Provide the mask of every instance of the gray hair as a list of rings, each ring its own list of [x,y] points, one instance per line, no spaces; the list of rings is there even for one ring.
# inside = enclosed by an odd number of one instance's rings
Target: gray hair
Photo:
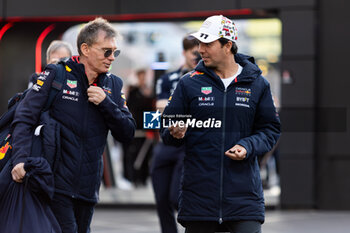
[[[117,36],[117,33],[111,24],[106,20],[100,17],[94,20],[87,23],[80,31],[77,38],[77,47],[79,55],[83,55],[80,48],[83,43],[85,43],[90,46],[96,42],[97,40],[98,32],[101,30],[105,32],[106,32],[106,38],[112,38]]]
[[[48,61],[49,59],[51,54],[55,52],[61,48],[65,48],[69,54],[69,56],[72,56],[72,49],[73,51],[72,45],[64,41],[59,40],[55,40],[51,42],[46,52],[46,56]]]

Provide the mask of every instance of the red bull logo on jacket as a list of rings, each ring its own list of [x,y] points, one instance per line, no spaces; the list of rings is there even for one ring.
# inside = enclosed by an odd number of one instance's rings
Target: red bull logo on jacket
[[[196,71],[194,72],[189,76],[192,77],[196,75],[202,75],[205,73],[203,72]]]
[[[9,143],[8,141],[5,145],[0,148],[0,160],[2,160],[5,156],[8,150],[9,149],[13,148],[9,145]]]
[[[251,96],[251,89],[249,88],[236,87],[235,92],[236,95]]]

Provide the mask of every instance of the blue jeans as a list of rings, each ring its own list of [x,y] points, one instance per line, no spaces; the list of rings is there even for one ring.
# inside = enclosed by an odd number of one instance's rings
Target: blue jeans
[[[95,203],[92,203],[72,198],[68,196],[61,194],[55,193],[55,194],[51,203],[51,208],[60,226],[63,233],[90,233],[90,226],[94,210]]]
[[[261,223],[257,221],[229,221],[227,222],[223,222],[222,225],[231,233],[261,233]],[[217,222],[203,221],[188,221],[190,222],[186,222],[186,229],[185,233],[215,233],[220,227],[219,223]]]

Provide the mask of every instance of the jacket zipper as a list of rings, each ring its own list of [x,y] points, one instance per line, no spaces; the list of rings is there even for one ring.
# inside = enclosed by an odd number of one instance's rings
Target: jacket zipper
[[[222,210],[223,192],[223,171],[225,147],[225,129],[226,107],[227,89],[224,90],[223,107],[223,122],[222,126],[223,130],[222,131],[222,135],[223,141],[221,149],[221,157],[220,176],[220,206],[219,219],[219,223],[220,225],[223,221],[222,216]]]

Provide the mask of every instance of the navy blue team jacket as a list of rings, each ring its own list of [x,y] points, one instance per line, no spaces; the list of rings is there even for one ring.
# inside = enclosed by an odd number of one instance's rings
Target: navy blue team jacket
[[[110,129],[114,138],[122,142],[128,142],[134,137],[135,123],[126,106],[125,99],[121,92],[123,80],[109,73],[99,74],[97,84],[106,92],[106,97],[98,106],[88,101],[87,90],[89,86],[83,63],[79,63],[78,57],[73,57],[66,62],[67,79],[54,101],[50,110],[50,115],[60,124],[61,148],[61,156],[55,174],[55,192],[91,202],[97,202],[101,178],[103,171],[102,156],[106,142],[107,133]],[[24,161],[30,154],[33,127],[37,124],[42,110],[46,102],[56,70],[55,65],[48,65],[38,78],[36,83],[27,94],[25,98],[17,108],[14,121],[15,128],[13,134],[13,152],[14,164]]]
[[[189,71],[185,70],[182,70],[182,68],[180,68],[177,70],[163,75],[157,80],[156,87],[156,92],[157,100],[166,99],[168,99],[172,94],[175,89],[178,82],[183,75]]]
[[[242,72],[229,86],[226,91],[221,79],[212,70],[205,67],[203,61],[198,64],[194,71],[184,76],[179,82],[170,101],[163,114],[163,119],[168,126],[169,118],[180,117],[202,120],[202,125],[190,126],[183,139],[176,139],[169,134],[169,130],[165,127],[161,130],[164,143],[180,146],[185,143],[186,149],[186,155],[184,161],[184,170],[180,198],[178,219],[181,224],[185,221],[224,221],[253,220],[264,222],[264,198],[257,157],[262,155],[271,150],[279,138],[280,132],[280,122],[273,103],[269,83],[261,75],[261,71],[255,63],[253,58],[238,53],[234,58],[243,68]],[[235,161],[225,156],[224,152],[237,144],[241,145],[247,149],[247,157],[241,161]],[[206,129],[203,125],[210,126]]]

